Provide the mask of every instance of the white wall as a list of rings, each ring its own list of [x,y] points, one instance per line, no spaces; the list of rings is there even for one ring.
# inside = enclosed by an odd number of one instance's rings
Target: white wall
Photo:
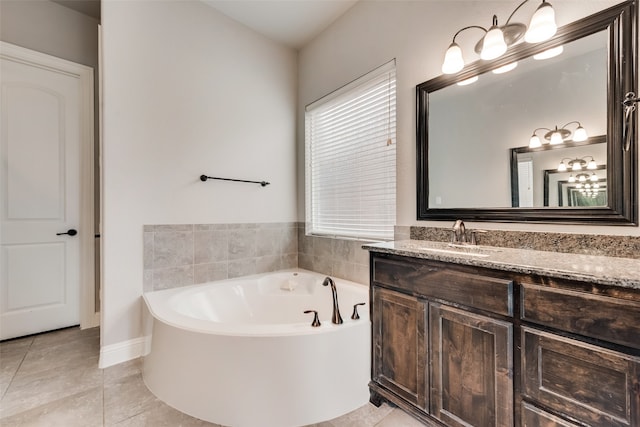
[[[54,56],[92,67],[97,71],[98,61],[98,54],[97,49],[98,43],[97,20],[47,0],[1,0],[0,5],[0,39],[7,42]]]
[[[103,346],[135,339],[141,335],[141,300],[143,277],[143,224],[290,222],[296,220],[295,125],[296,88],[296,55],[294,51],[276,44],[240,25],[202,3],[195,1],[127,1],[107,0],[102,2],[104,103],[103,176],[103,281],[102,340]],[[270,181],[269,187],[215,181],[199,182],[202,173],[217,176]]]
[[[514,8],[514,1],[360,1],[299,53],[298,125],[298,181],[304,182],[304,132],[302,107],[383,63],[395,57],[397,66],[397,226],[450,226],[448,222],[416,221],[415,86],[439,75],[444,53],[456,31],[467,25],[489,25],[494,12],[503,23]],[[640,229],[635,227],[577,226],[519,223],[510,224],[469,222],[470,227],[536,231],[562,231],[580,233],[640,235]],[[562,25],[616,4],[621,1],[579,1],[553,2],[558,24]],[[528,21],[539,2],[529,2],[516,13],[514,20]],[[304,218],[304,186],[298,186],[298,217]],[[471,32],[459,36],[476,39]]]

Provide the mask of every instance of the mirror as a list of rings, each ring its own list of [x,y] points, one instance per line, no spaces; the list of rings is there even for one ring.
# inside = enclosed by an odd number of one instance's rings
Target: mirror
[[[635,91],[635,10],[635,2],[626,2],[560,28],[552,39],[536,45],[520,43],[512,47],[505,55],[494,61],[476,61],[455,75],[443,75],[417,86],[417,196],[418,220],[460,219],[489,221],[635,224],[637,220],[636,194],[637,172],[635,144],[623,151],[624,122],[622,100],[626,92]],[[598,179],[606,190],[588,200],[569,179],[571,174],[560,173],[555,169],[563,158],[567,162],[587,156],[596,157],[598,165]],[[582,142],[567,141],[553,146],[543,139],[546,132],[566,125],[573,132],[577,126],[573,121],[578,121],[590,135],[601,135]],[[563,46],[563,54],[544,60],[534,60],[533,56],[557,46]],[[536,134],[545,142],[540,149],[528,149],[527,142],[537,128],[546,128]],[[495,74],[490,71],[518,61],[517,68],[505,74]],[[520,172],[523,182],[528,161],[531,167],[530,188],[517,177]],[[466,87],[457,84],[477,75],[480,81]],[[518,162],[522,164],[523,171],[518,171]]]
[[[510,165],[511,173],[511,206],[528,208],[537,207],[564,207],[571,206],[594,207],[607,207],[606,188],[606,161],[607,151],[606,136],[599,135],[582,142],[568,142],[557,145],[546,145],[536,148],[531,148],[527,146],[512,148]],[[576,203],[568,204],[567,191],[574,191]],[[558,185],[561,181],[567,183],[560,192]],[[564,171],[558,170],[561,163],[568,169]],[[588,192],[591,197],[590,201],[585,198]],[[585,197],[580,197],[579,193],[584,193]]]

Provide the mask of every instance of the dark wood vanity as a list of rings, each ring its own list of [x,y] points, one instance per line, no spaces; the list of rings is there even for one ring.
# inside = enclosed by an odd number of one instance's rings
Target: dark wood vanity
[[[372,332],[372,360],[371,401],[375,404],[388,401],[402,408],[429,426],[528,426],[598,426],[640,426],[640,286],[617,286],[589,281],[554,277],[534,271],[524,272],[478,266],[471,262],[454,262],[377,250],[370,245]]]

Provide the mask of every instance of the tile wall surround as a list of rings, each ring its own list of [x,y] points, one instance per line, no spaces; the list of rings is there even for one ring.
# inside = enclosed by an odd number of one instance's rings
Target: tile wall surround
[[[212,224],[144,225],[144,271],[143,275],[144,291],[158,290],[238,277],[290,268],[298,267],[298,253],[297,222],[284,223]]]
[[[369,251],[362,249],[362,245],[369,243],[365,241],[333,238],[328,237],[310,236],[305,235],[305,223],[298,223],[298,267],[363,284],[369,284]]]
[[[369,253],[361,248],[365,241],[309,236],[305,235],[304,223],[285,223],[144,225],[144,291],[160,290],[297,267],[364,284],[369,283]]]
[[[512,248],[592,255],[619,257],[640,259],[640,237],[632,236],[596,235],[561,233],[527,232],[521,231],[489,230],[488,232],[478,235],[478,244],[482,245]],[[451,228],[423,227],[412,226],[408,237],[413,240],[425,240],[449,242],[451,237]],[[470,230],[466,229],[469,238]]]

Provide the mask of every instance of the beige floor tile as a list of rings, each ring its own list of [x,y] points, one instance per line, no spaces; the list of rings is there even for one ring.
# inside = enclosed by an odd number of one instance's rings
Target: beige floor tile
[[[325,422],[324,422],[308,425],[304,427],[336,427],[331,422],[327,421]]]
[[[103,383],[102,371],[97,368],[97,354],[88,366],[78,366],[74,369],[62,371],[58,369],[50,369],[33,373],[23,374],[20,368],[15,375],[6,393],[0,402],[0,417],[5,417],[37,407],[53,401],[97,387],[101,387]]]
[[[68,345],[75,342],[84,342],[93,338],[99,340],[100,333],[98,328],[93,328],[81,330],[79,327],[71,327],[50,332],[34,336],[33,344],[31,350],[46,349],[63,344]]]
[[[6,354],[18,352],[24,355],[29,349],[33,342],[34,338],[33,335],[29,337],[7,340],[0,343],[0,357],[2,357]]]
[[[374,427],[424,427],[424,424],[411,416],[405,412],[398,408],[396,408],[379,423]]]
[[[57,370],[61,375],[71,371],[76,371],[79,369],[98,369],[98,363],[99,345],[87,342],[84,343],[74,342],[75,343],[56,346],[46,349],[30,350],[24,359],[20,368],[21,375],[29,375],[48,370]]]
[[[161,402],[159,400],[144,412],[134,416],[116,424],[117,427],[219,427],[218,425],[206,422],[189,416],[176,410]]]
[[[390,414],[393,408],[384,403],[378,408],[371,404],[367,404],[345,415],[329,421],[336,427],[372,427],[374,426],[388,415]]]
[[[62,398],[0,420],[1,427],[95,427],[103,426],[102,395],[102,387],[98,387],[76,394]]]
[[[149,410],[159,402],[155,396],[149,391],[143,381],[141,373],[121,378],[104,387],[104,417],[106,426],[111,426],[137,415],[141,414]]]
[[[105,386],[113,384],[126,377],[142,373],[142,358],[137,358],[132,360],[109,367],[103,370],[104,376],[104,382]]]

